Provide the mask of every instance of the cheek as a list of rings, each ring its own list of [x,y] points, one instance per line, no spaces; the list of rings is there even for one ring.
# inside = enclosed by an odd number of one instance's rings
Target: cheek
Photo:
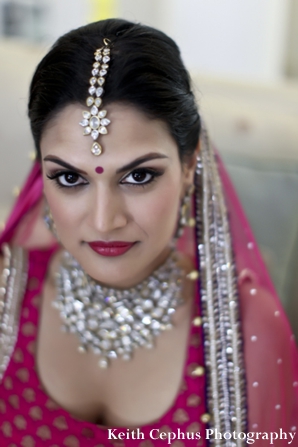
[[[140,203],[136,210],[135,219],[138,224],[144,229],[147,234],[152,232],[156,233],[159,237],[163,237],[163,235],[171,236],[176,227],[180,202],[180,188],[175,185],[174,186],[156,190],[155,194],[149,195],[140,200]]]
[[[72,226],[77,226],[78,222],[80,218],[79,210],[81,209],[77,202],[69,195],[64,193],[60,189],[52,185],[48,187],[45,187],[44,192],[52,214],[53,218],[58,229],[63,232],[63,229],[66,228],[70,230]]]

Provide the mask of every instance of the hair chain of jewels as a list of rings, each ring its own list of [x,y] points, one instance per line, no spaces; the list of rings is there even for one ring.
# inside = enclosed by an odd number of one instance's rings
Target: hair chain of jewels
[[[86,101],[86,105],[91,109],[82,111],[83,118],[79,125],[84,127],[83,135],[88,136],[90,135],[95,142],[93,144],[91,148],[91,153],[96,156],[102,154],[103,150],[102,146],[96,141],[100,134],[104,135],[108,133],[107,127],[110,123],[110,121],[107,117],[107,111],[102,108],[102,96],[104,92],[104,88],[105,78],[108,72],[110,59],[110,40],[106,38],[103,39],[104,46],[96,50],[94,54],[95,61],[92,68],[90,82],[90,86],[88,90],[89,94]]]

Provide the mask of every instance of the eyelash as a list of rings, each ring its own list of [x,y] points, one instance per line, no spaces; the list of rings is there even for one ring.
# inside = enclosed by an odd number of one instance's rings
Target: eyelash
[[[144,188],[151,183],[153,183],[157,178],[163,174],[163,171],[155,169],[150,168],[139,168],[132,171],[120,180],[120,184],[122,184],[134,187],[142,187]],[[88,185],[88,182],[80,182],[79,184],[66,186],[59,181],[60,177],[65,176],[69,174],[73,174],[78,176],[78,180],[81,179],[86,180],[74,171],[59,171],[57,172],[46,175],[48,179],[55,181],[57,187],[65,189],[71,189],[80,187]],[[151,176],[150,180],[143,183],[136,183],[122,182],[135,173],[150,174]]]
[[[87,185],[88,184],[87,180],[86,182],[82,182],[76,185],[68,186],[64,185],[59,181],[60,177],[68,175],[74,175],[78,176],[78,180],[84,178],[80,176],[80,175],[73,171],[59,171],[47,175],[47,178],[54,181],[57,187],[64,189],[71,189]]]
[[[133,187],[141,187],[145,188],[148,185],[154,182],[157,178],[163,174],[163,171],[161,170],[149,168],[139,168],[132,171],[128,174],[122,179],[121,179],[120,183],[123,184]],[[150,180],[147,181],[143,183],[132,183],[126,182],[122,183],[123,181],[135,173],[139,173],[146,174],[144,175],[150,174],[151,176]]]

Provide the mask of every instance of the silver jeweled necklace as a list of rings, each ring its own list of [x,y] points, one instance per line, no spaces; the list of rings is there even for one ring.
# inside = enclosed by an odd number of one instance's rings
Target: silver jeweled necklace
[[[154,338],[164,331],[172,328],[172,316],[182,301],[181,295],[183,271],[177,264],[177,252],[172,251],[165,262],[147,278],[141,283],[132,288],[124,290],[103,287],[85,273],[79,264],[68,252],[64,252],[57,280],[58,295],[53,303],[54,307],[58,309],[63,322],[62,330],[77,334],[80,340],[79,352],[85,352],[91,350],[101,358],[98,363],[101,368],[108,368],[109,360],[121,357],[125,360],[129,360],[137,347],[153,348]]]

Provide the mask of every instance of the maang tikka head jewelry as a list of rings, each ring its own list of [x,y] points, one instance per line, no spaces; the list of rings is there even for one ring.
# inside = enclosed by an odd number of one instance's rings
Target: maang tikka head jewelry
[[[96,50],[94,54],[94,61],[91,73],[93,75],[90,79],[89,95],[86,101],[87,106],[91,109],[82,111],[83,119],[79,124],[84,127],[83,135],[87,136],[91,135],[92,139],[96,140],[101,133],[103,135],[108,133],[107,127],[110,123],[110,120],[106,117],[107,111],[102,108],[102,96],[104,92],[103,86],[105,82],[105,78],[108,72],[110,59],[110,40],[106,38],[103,39],[104,46]],[[93,155],[98,156],[102,153],[103,149],[99,143],[95,141],[91,147],[91,151]]]

